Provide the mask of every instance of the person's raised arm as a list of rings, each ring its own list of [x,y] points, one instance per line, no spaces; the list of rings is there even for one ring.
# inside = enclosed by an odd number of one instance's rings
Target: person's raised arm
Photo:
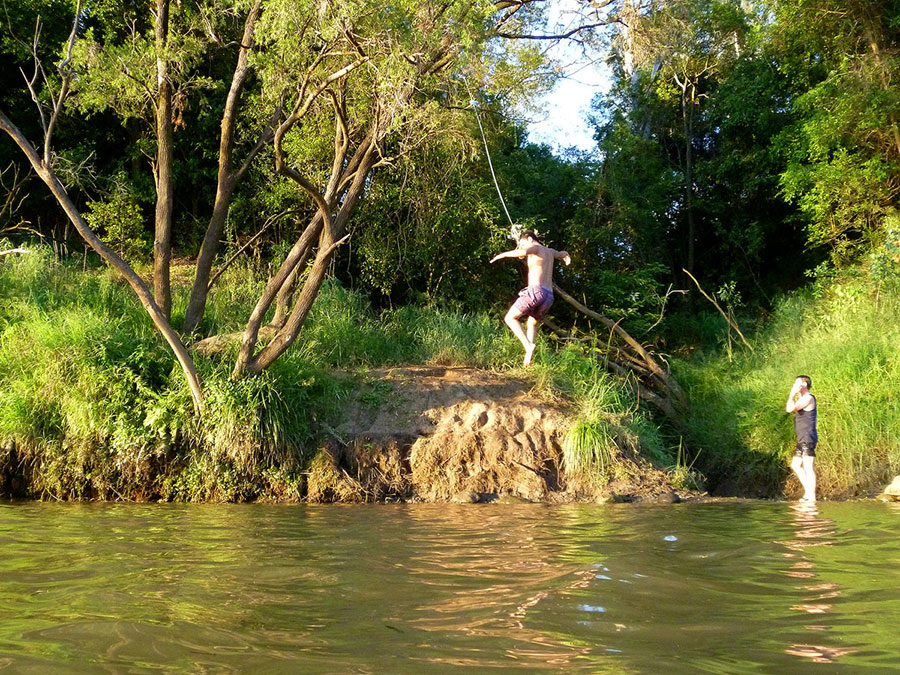
[[[787,413],[791,413],[795,411],[794,405],[796,401],[796,396],[800,388],[799,381],[795,381],[790,391],[786,404],[785,408]]]
[[[506,251],[496,255],[489,261],[492,263],[498,260],[506,258],[522,258],[527,254],[525,250],[516,248],[512,250]]]
[[[808,406],[812,400],[812,396],[809,391],[798,397],[798,395],[804,384],[799,377],[794,383],[792,387],[786,403],[786,413],[792,413],[802,409]]]
[[[568,266],[571,262],[571,258],[570,254],[566,251],[561,251],[553,250],[553,255],[554,259],[562,259],[564,263]]]
[[[805,408],[809,405],[812,400],[812,395],[808,392],[798,398],[795,402],[791,403],[790,398],[787,407],[787,412],[796,412]]]

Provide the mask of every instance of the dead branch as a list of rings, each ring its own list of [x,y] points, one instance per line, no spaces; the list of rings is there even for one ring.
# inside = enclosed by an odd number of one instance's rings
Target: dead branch
[[[715,299],[704,291],[695,277],[687,270],[683,268],[683,270],[691,279],[696,285],[701,294],[714,305],[714,306],[725,319],[729,326],[736,331],[745,345],[749,348],[751,352],[754,351],[752,346],[748,342],[741,331],[738,325],[721,307]]]
[[[257,240],[272,226],[277,222],[288,215],[299,213],[301,209],[289,209],[269,217],[265,222],[260,230],[255,234],[235,253],[231,256],[213,276],[209,281],[207,290],[211,289],[214,283],[229,266],[248,248]]]
[[[643,333],[645,335],[662,322],[669,297],[675,294],[686,294],[689,292],[684,289],[673,289],[671,284],[670,284],[665,295],[661,299],[662,299],[659,318]]]
[[[28,195],[22,194],[24,185],[33,173],[30,169],[22,174],[17,164],[11,162],[6,169],[0,169],[0,187],[6,194],[5,200],[0,207],[0,223],[7,221],[12,222]],[[0,231],[8,231],[12,229],[18,229],[28,221],[21,220],[16,225],[4,227]],[[8,172],[11,172],[11,184],[7,185],[5,178]]]
[[[639,401],[643,400],[653,406],[669,419],[678,429],[684,425],[683,415],[677,410],[686,408],[680,388],[671,376],[661,377],[650,371],[643,359],[631,353],[623,347],[610,343],[600,359],[609,371],[623,379]],[[543,324],[554,333],[567,340],[580,341],[578,337],[557,325],[552,320],[544,319]],[[594,313],[599,321],[617,326],[619,324]],[[618,334],[612,331],[611,338]],[[659,392],[653,390],[659,388]]]
[[[680,408],[687,409],[687,401],[682,389],[666,370],[659,364],[647,350],[620,326],[618,322],[614,322],[608,318],[591,310],[576,300],[554,283],[553,289],[555,294],[580,312],[598,321],[607,327],[621,339],[639,356],[647,369],[662,382],[671,393],[673,398]]]

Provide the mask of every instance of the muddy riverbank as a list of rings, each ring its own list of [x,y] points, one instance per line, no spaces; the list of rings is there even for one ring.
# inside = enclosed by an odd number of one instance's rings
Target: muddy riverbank
[[[566,471],[563,448],[575,414],[568,402],[539,393],[530,381],[502,373],[463,367],[401,367],[371,371],[365,386],[358,388],[346,403],[342,424],[328,431],[328,440],[314,460],[307,480],[306,498],[311,502],[352,501],[414,501],[435,502],[530,501],[554,503],[588,501],[675,501],[679,499],[667,474],[643,459],[635,439],[623,434],[617,438],[618,456],[607,480],[599,481],[576,477]]]

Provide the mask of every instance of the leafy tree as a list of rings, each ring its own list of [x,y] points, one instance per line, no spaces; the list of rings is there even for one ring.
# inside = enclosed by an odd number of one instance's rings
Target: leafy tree
[[[898,124],[900,61],[897,56],[900,45],[900,3],[887,0],[815,0],[800,2],[773,1],[774,20],[771,36],[781,62],[780,68],[789,78],[796,91],[796,122],[779,136],[778,145],[789,161],[780,181],[786,197],[796,202],[809,221],[809,242],[815,246],[826,246],[837,264],[854,260],[857,252],[883,240],[885,221],[897,208],[900,191],[900,128]]]
[[[782,68],[771,37],[771,17],[761,3],[739,3],[726,0],[680,0],[634,7],[614,44],[616,81],[610,94],[596,103],[598,138],[603,156],[598,203],[634,264],[665,264],[671,271],[671,281],[676,284],[682,267],[695,269],[717,286],[735,280],[748,297],[764,302],[783,284],[796,284],[810,256],[804,252],[803,219],[779,193],[781,176],[786,166],[784,155],[773,141],[796,121],[794,89]]]
[[[489,177],[483,175],[474,159],[458,156],[439,141],[437,147],[402,158],[396,169],[371,188],[360,208],[353,248],[346,252],[352,276],[374,294],[376,301],[388,297],[393,304],[419,300],[434,305],[473,309],[492,302],[491,279],[497,279],[498,268],[484,265],[493,251],[502,246],[508,230]]]
[[[34,146],[6,114],[0,112],[0,127],[11,136],[82,235],[103,258],[122,272],[176,354],[189,381],[199,410],[203,396],[191,358],[170,323],[169,258],[171,254],[174,201],[173,138],[191,97],[202,100],[216,84],[231,74],[215,152],[219,166],[215,202],[197,268],[184,328],[191,331],[199,324],[211,282],[210,274],[218,240],[238,183],[260,156],[272,157],[280,185],[290,184],[315,210],[267,285],[246,325],[234,375],[255,374],[272,364],[296,339],[339,246],[345,241],[352,214],[376,179],[376,169],[392,167],[421,150],[428,138],[467,130],[467,115],[459,104],[465,98],[453,76],[464,70],[475,84],[490,81],[507,106],[528,95],[550,78],[538,40],[559,38],[541,32],[545,4],[537,0],[507,1],[399,2],[387,6],[367,0],[340,3],[284,0],[255,2],[216,0],[187,4],[158,0],[152,13],[145,5],[107,0],[77,5],[76,20],[55,75],[42,68],[41,56],[29,93],[41,110],[41,143]],[[99,238],[57,177],[58,156],[53,150],[56,130],[64,109],[71,100],[83,111],[112,111],[121,119],[136,119],[150,132],[140,135],[153,162],[156,199],[153,295],[128,264]],[[204,68],[216,53],[238,55],[233,69]],[[275,320],[260,349],[260,329],[275,304]],[[607,22],[610,17],[599,17],[592,27]],[[232,43],[223,34],[241,36]]]
[[[109,264],[120,272],[129,284],[161,334],[174,352],[189,384],[197,411],[202,411],[202,395],[199,377],[191,357],[177,333],[172,329],[167,316],[153,297],[145,283],[124,260],[105,244],[86,221],[70,197],[57,175],[52,151],[54,134],[69,93],[73,77],[72,60],[77,37],[78,23],[76,19],[72,24],[71,31],[62,58],[56,69],[58,78],[56,82],[44,70],[39,58],[36,54],[33,77],[27,81],[27,87],[38,109],[43,139],[40,151],[1,110],[0,113],[0,129],[9,135],[25,156],[36,174],[42,179],[85,241]],[[45,85],[42,99],[39,95],[40,84]],[[80,1],[74,16],[80,16]]]
[[[632,29],[634,34],[633,47],[635,64],[653,81],[653,93],[660,103],[678,106],[677,121],[680,128],[670,127],[668,131],[673,141],[681,141],[677,151],[677,162],[683,178],[683,204],[680,210],[686,224],[685,243],[685,265],[688,270],[694,269],[697,231],[696,200],[696,147],[701,147],[708,128],[704,128],[704,106],[717,82],[733,61],[740,56],[747,24],[738,3],[728,0],[671,0],[656,11],[636,21]]]
[[[175,192],[175,130],[185,127],[185,111],[192,96],[215,87],[218,83],[199,69],[229,31],[239,41],[238,58],[227,99],[222,113],[218,185],[207,237],[218,241],[233,191],[249,164],[245,162],[241,169],[232,169],[236,106],[248,74],[248,56],[253,43],[253,31],[262,6],[260,1],[245,10],[244,3],[214,1],[194,5],[157,0],[154,11],[143,10],[129,28],[111,20],[111,26],[89,27],[84,38],[79,41],[74,55],[78,74],[74,84],[75,102],[83,113],[111,110],[123,121],[134,119],[140,121],[153,145],[151,156],[155,188],[154,295],[167,317],[171,311],[170,271]],[[211,258],[208,245],[201,253],[197,271],[205,271],[204,288],[207,282]],[[245,16],[242,32],[236,29],[241,24],[229,18],[235,13]],[[250,162],[262,146],[260,142],[248,152]],[[193,317],[189,307],[186,329],[191,332]],[[113,15],[110,2],[100,16]],[[124,4],[119,9],[127,15],[130,6]]]

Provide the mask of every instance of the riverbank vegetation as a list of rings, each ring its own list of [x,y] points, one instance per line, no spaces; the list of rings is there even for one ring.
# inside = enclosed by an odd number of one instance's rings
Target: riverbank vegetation
[[[873,280],[866,270],[855,268],[832,278],[825,278],[779,299],[771,317],[754,337],[755,352],[744,349],[736,354],[710,352],[680,361],[675,371],[691,394],[693,409],[688,425],[692,446],[705,448],[697,463],[725,493],[773,496],[780,495],[794,446],[793,423],[783,409],[792,377],[813,373],[813,394],[817,396],[819,439],[816,460],[819,493],[831,499],[874,495],[900,471],[900,439],[895,432],[900,392],[900,362],[895,345],[900,338],[900,285],[896,280]]]
[[[900,467],[889,431],[897,415],[893,398],[900,196],[900,13],[893,3],[826,0],[618,0],[585,4],[561,19],[546,2],[301,2],[218,0],[140,6],[116,0],[7,1],[8,24],[0,39],[0,186],[0,233],[8,242],[0,252],[0,445],[8,483],[24,482],[32,494],[59,497],[203,499],[297,498],[311,453],[366,370],[389,364],[448,363],[502,370],[516,368],[520,348],[499,321],[522,277],[513,265],[485,262],[511,244],[505,210],[574,260],[556,273],[557,297],[530,379],[547,395],[564,397],[578,411],[565,447],[567,470],[604,481],[614,474],[617,451],[633,447],[684,482],[735,494],[789,494],[790,419],[780,412],[793,376],[810,374],[821,403],[820,492],[826,496],[863,495]],[[611,86],[593,102],[594,153],[536,145],[527,141],[526,117],[567,65],[546,46],[567,41],[611,65]]]
[[[0,337],[0,480],[6,493],[56,499],[299,500],[304,496],[304,477],[317,450],[340,421],[343,404],[350,392],[367,382],[369,369],[413,363],[471,367],[520,372],[521,347],[496,317],[409,306],[375,312],[363,296],[334,282],[327,285],[309,320],[307,339],[261,377],[233,380],[228,362],[237,342],[220,352],[196,358],[205,386],[207,404],[201,419],[195,416],[189,391],[165,348],[116,274],[103,268],[84,271],[80,265],[57,261],[46,246],[0,265]],[[544,344],[530,376],[538,394],[572,400],[582,429],[603,429],[605,435],[591,444],[574,435],[568,469],[613,475],[616,467],[615,439],[626,439],[662,467],[675,464],[664,439],[620,382],[616,383],[592,357],[577,347],[560,348]],[[218,302],[211,304],[209,320],[225,333],[236,330],[263,279],[247,268],[235,268],[223,282]],[[186,301],[187,287],[173,285],[176,308]],[[377,391],[369,396],[384,406],[391,403]],[[595,458],[601,451],[608,460],[595,467]]]

